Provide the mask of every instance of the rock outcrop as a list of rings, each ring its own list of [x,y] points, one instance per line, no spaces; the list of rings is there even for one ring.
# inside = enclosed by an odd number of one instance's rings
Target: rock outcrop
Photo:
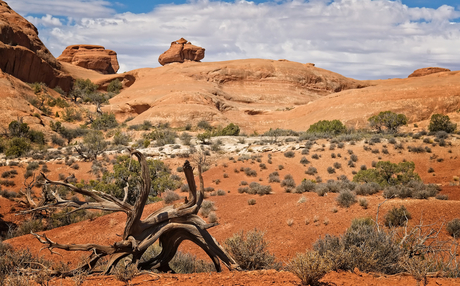
[[[192,45],[192,44],[183,38],[182,39],[172,42],[170,48],[162,54],[160,56],[158,60],[161,65],[165,65],[170,63],[177,62],[182,63],[186,61],[194,61],[198,62],[204,58],[205,49],[197,46]]]
[[[9,74],[25,82],[43,82],[52,88],[58,86],[65,90],[69,90],[73,81],[72,77],[62,72],[61,67],[59,63],[39,39],[36,27],[14,11],[5,2],[0,0],[0,69],[4,72]]]
[[[103,46],[93,45],[71,45],[66,48],[63,52],[57,59],[62,62],[66,62],[81,67],[88,69],[94,70],[103,74],[115,74],[119,68],[119,64],[117,58],[117,53],[114,51],[105,49]]]
[[[448,72],[452,71],[450,69],[435,67],[428,67],[426,68],[418,69],[408,76],[409,78],[414,77],[418,77],[425,76],[431,74],[442,72]]]

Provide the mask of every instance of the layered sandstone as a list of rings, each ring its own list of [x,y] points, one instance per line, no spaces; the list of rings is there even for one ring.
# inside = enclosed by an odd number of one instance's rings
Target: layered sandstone
[[[105,49],[103,46],[93,45],[71,45],[66,48],[63,52],[57,59],[61,62],[66,62],[81,67],[99,72],[103,74],[115,74],[119,68],[119,64],[117,58],[117,53],[114,51]]]
[[[206,49],[193,45],[189,42],[183,38],[182,39],[172,42],[170,48],[162,54],[160,56],[158,61],[162,65],[177,62],[182,63],[186,61],[193,61],[198,62],[204,58],[205,50]]]
[[[431,74],[442,72],[450,72],[451,70],[445,68],[433,67],[426,67],[428,68],[423,68],[415,70],[413,73],[408,76],[409,78],[414,77],[418,77],[425,76]]]
[[[69,90],[72,82],[72,78],[61,71],[61,66],[59,63],[39,39],[36,27],[14,11],[5,2],[0,0],[0,69],[4,72],[10,74],[19,79],[26,82],[44,82],[50,87],[59,86],[65,90]]]

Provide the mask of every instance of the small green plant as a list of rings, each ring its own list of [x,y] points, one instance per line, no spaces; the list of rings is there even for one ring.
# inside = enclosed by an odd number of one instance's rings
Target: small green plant
[[[111,81],[108,86],[107,88],[107,92],[111,93],[116,94],[120,93],[120,91],[122,88],[123,87],[122,84],[119,79],[114,79],[116,80]]]
[[[430,122],[428,128],[430,132],[434,132],[443,131],[449,133],[450,133],[454,132],[457,126],[457,124],[452,123],[450,120],[449,116],[440,114],[433,114],[431,117]]]
[[[324,133],[339,134],[344,133],[346,132],[346,128],[340,120],[331,120],[333,121],[325,120],[321,120],[311,125],[307,131],[307,133]]]

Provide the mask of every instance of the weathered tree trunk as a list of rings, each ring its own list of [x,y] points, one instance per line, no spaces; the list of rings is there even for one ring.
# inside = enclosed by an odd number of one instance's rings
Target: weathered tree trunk
[[[110,256],[104,273],[111,273],[118,262],[128,256],[132,255],[131,263],[136,265],[141,270],[157,269],[161,271],[170,271],[169,263],[176,253],[181,241],[190,240],[203,249],[212,260],[217,271],[221,271],[220,260],[228,269],[239,269],[238,264],[210,234],[207,230],[217,224],[208,224],[197,215],[203,201],[204,189],[200,164],[198,170],[201,190],[197,191],[193,174],[193,170],[188,161],[185,162],[183,169],[190,189],[188,202],[178,206],[168,206],[156,211],[143,220],[140,220],[149,194],[151,181],[148,166],[144,155],[136,150],[130,150],[131,155],[136,156],[141,166],[141,183],[139,195],[134,205],[126,203],[128,188],[125,188],[125,199],[122,201],[108,194],[92,190],[85,190],[63,182],[50,180],[43,174],[46,184],[59,185],[64,186],[75,192],[93,198],[92,202],[73,201],[60,198],[57,193],[53,193],[56,200],[53,204],[37,207],[31,211],[37,211],[55,207],[72,207],[75,211],[83,209],[95,209],[126,213],[127,219],[122,239],[112,245],[82,244],[61,244],[54,242],[44,235],[34,234],[40,242],[44,244],[52,253],[54,249],[61,249],[69,251],[92,251],[89,262],[81,267],[65,273],[52,272],[56,275],[72,276],[79,271],[84,270],[92,271],[98,260],[105,256]],[[161,253],[147,261],[140,262],[142,255],[158,239],[162,247]]]

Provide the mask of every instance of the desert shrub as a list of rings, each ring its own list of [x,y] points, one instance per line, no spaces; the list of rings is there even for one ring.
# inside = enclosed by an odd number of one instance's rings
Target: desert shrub
[[[91,128],[97,130],[106,130],[115,128],[119,125],[113,113],[103,113],[103,114],[96,118],[91,124]]]
[[[242,186],[247,185],[249,184],[245,181],[241,181],[240,184],[240,185],[244,185]]]
[[[224,190],[219,189],[217,192],[218,197],[219,196],[223,196],[227,194],[226,193]]]
[[[120,93],[120,91],[122,88],[123,87],[122,84],[119,79],[114,79],[116,80],[111,81],[108,86],[107,88],[107,92],[111,93],[116,94]]]
[[[344,133],[346,132],[346,128],[340,120],[331,120],[333,121],[325,120],[321,120],[311,125],[307,131],[307,133],[324,133],[339,134]]]
[[[448,200],[448,198],[449,200],[448,195],[442,194],[437,194],[435,198],[439,200]]]
[[[336,271],[338,270],[351,271],[356,268],[364,272],[375,272],[387,274],[395,274],[403,271],[399,262],[404,254],[399,245],[394,239],[393,235],[377,229],[372,219],[354,219],[351,226],[347,230],[344,235],[340,237],[327,235],[322,239],[317,240],[313,247],[318,254],[332,263],[331,269]]]
[[[113,144],[116,145],[120,145],[127,146],[132,139],[131,138],[126,132],[123,132],[119,130],[117,130],[114,135],[113,138]]]
[[[245,233],[242,231],[225,240],[224,246],[228,253],[232,256],[242,269],[247,270],[272,269],[280,269],[280,264],[275,261],[275,256],[268,251],[267,248],[269,244],[265,239],[265,233],[256,229],[252,231],[248,231]]]
[[[341,168],[341,164],[338,162],[334,162],[333,167],[337,169],[340,169]]]
[[[305,174],[312,175],[316,174],[317,173],[317,169],[314,167],[309,166],[311,167],[307,168],[309,169],[305,171]]]
[[[52,145],[53,144],[60,146],[64,146],[65,144],[65,140],[62,138],[54,134],[53,134],[51,138]]]
[[[265,186],[255,182],[251,182],[247,191],[246,192],[250,194],[260,194],[258,195],[270,194],[272,190],[271,186]]]
[[[319,155],[315,153],[315,155],[314,153],[311,157],[314,159],[319,159]]]
[[[298,193],[311,192],[315,190],[316,186],[317,185],[310,180],[304,179],[296,188],[295,192]]]
[[[359,201],[359,205],[365,209],[369,208],[368,207],[368,201],[364,198],[360,198]]]
[[[383,186],[405,184],[409,183],[411,181],[421,181],[421,180],[418,174],[414,172],[415,168],[415,164],[412,162],[402,162],[397,164],[386,161],[380,161],[375,164],[375,169],[360,170],[353,178],[353,182],[366,182],[364,183],[374,182],[379,184]]]
[[[292,175],[289,174],[285,175],[283,182],[282,180],[280,184],[280,185],[286,189],[288,188],[292,189],[296,187],[295,181],[294,180],[292,176]]]
[[[270,173],[269,176],[269,183],[276,182],[280,182],[279,173],[275,171],[275,172]]]
[[[171,269],[173,269],[175,273],[185,274],[190,273],[205,273],[214,272],[215,270],[214,264],[197,258],[196,256],[189,253],[184,253],[179,250],[171,261],[170,264]]]
[[[175,201],[180,199],[179,195],[173,191],[167,190],[162,194],[163,202],[166,204],[170,204]]]
[[[411,219],[411,215],[404,206],[400,206],[400,208],[394,207],[388,211],[384,218],[385,220],[385,225],[389,227],[393,227],[404,226],[406,225],[407,220]]]
[[[430,122],[428,128],[430,132],[434,132],[443,131],[447,133],[451,133],[455,131],[457,124],[452,123],[450,120],[449,116],[440,114],[433,114],[431,117]]]
[[[0,196],[1,196],[7,199],[12,199],[18,197],[18,193],[17,193],[13,191],[4,190],[0,190]]]
[[[302,284],[314,286],[319,285],[323,285],[319,281],[323,276],[331,270],[332,264],[330,260],[326,257],[320,255],[318,251],[308,251],[305,253],[298,253],[295,258],[293,258],[287,266],[288,270],[294,274],[301,279]]]
[[[403,114],[397,114],[393,112],[389,111],[383,111],[385,112],[381,112],[377,115],[370,117],[368,120],[371,128],[376,128],[377,132],[381,132],[383,131],[383,127],[385,127],[388,132],[397,132],[397,131],[399,127],[407,124],[407,117]]]
[[[344,190],[340,192],[341,193],[337,196],[336,200],[339,205],[339,206],[348,208],[355,203],[356,203],[356,198],[355,194],[348,190]]]
[[[248,201],[248,205],[255,205],[256,204],[256,200],[254,199],[249,199]]]
[[[238,193],[248,193],[249,187],[241,187],[237,189]]]
[[[8,157],[19,157],[27,153],[31,148],[31,146],[29,140],[25,138],[13,137],[8,143],[8,147],[5,151],[5,155]]]
[[[244,169],[244,173],[247,175],[245,176],[252,177],[257,177],[257,172],[254,170],[248,167],[247,167],[245,168]]]
[[[288,151],[284,153],[284,156],[288,158],[294,158],[295,156],[295,152],[291,151]]]
[[[454,237],[454,238],[458,238],[460,234],[460,219],[456,218],[448,222],[446,227],[449,234],[450,235]]]
[[[200,212],[204,217],[208,217],[208,216],[211,212],[216,210],[216,208],[214,202],[206,200],[205,199],[202,203],[200,210]]]
[[[370,183],[366,183],[357,185],[354,191],[357,195],[361,195],[365,196],[368,195],[372,195],[382,190],[382,188],[379,184],[372,182]]]
[[[327,171],[330,175],[331,174],[335,173],[335,168],[334,168],[330,166],[328,168],[327,166]]]

